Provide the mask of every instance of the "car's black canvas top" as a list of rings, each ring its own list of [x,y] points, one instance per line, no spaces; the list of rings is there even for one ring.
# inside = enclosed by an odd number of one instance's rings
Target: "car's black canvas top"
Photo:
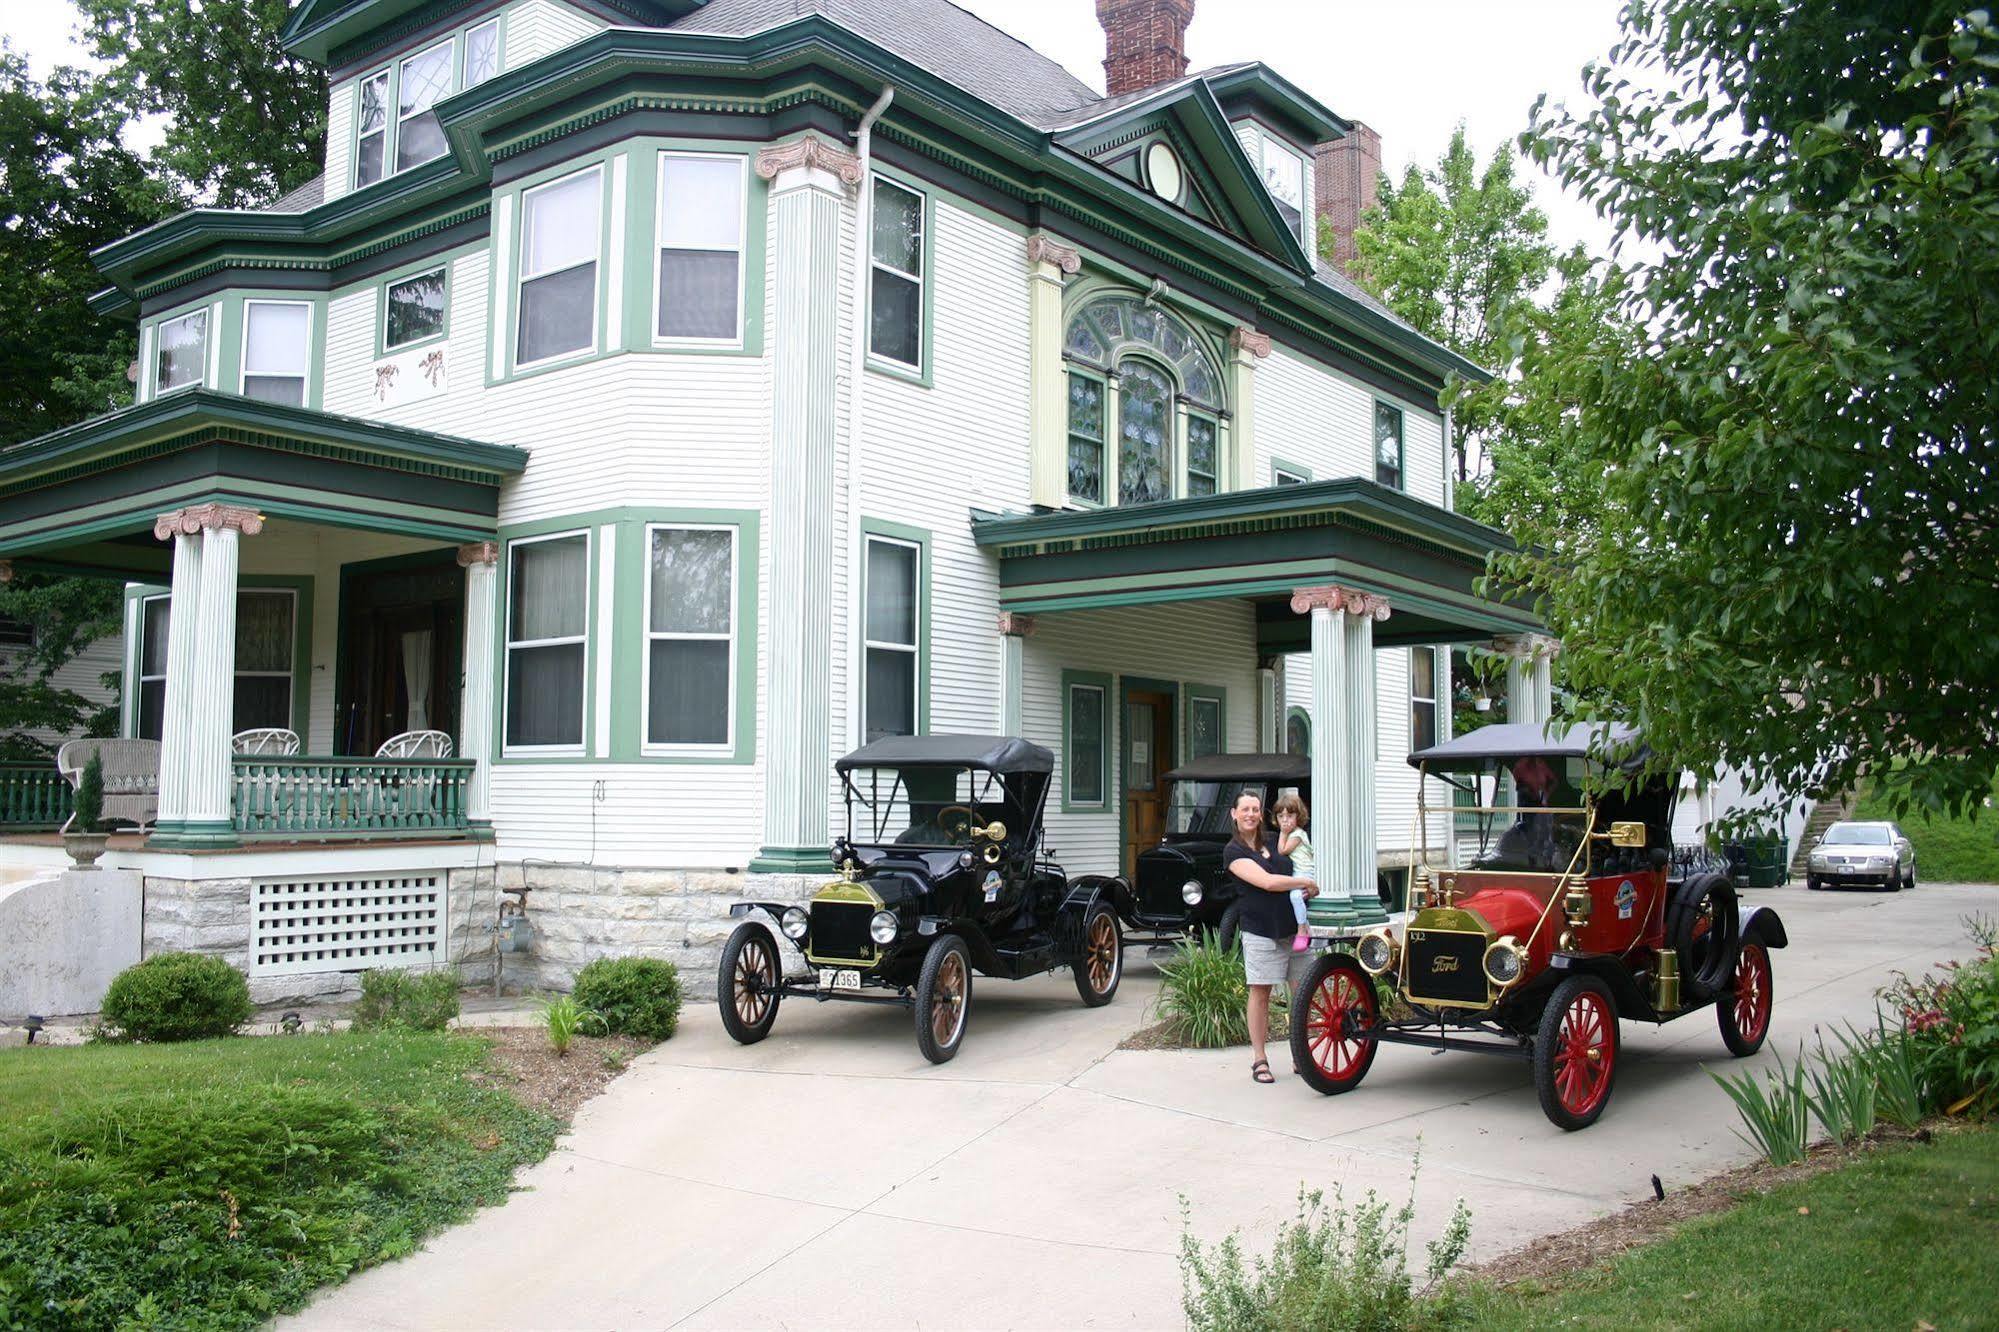
[[[1265,780],[1294,784],[1308,781],[1310,777],[1309,757],[1284,753],[1240,753],[1210,755],[1194,759],[1164,775],[1166,781],[1211,782]]]
[[[999,773],[1051,774],[1054,768],[1052,751],[1016,737],[937,734],[933,735],[888,737],[866,745],[838,760],[836,770],[843,773],[858,769],[921,764],[962,767]]]
[[[1533,755],[1550,758],[1585,758],[1630,770],[1642,765],[1647,752],[1637,729],[1624,723],[1578,723],[1563,729],[1547,730],[1539,723],[1494,724],[1412,754],[1408,761],[1412,766],[1471,767]]]

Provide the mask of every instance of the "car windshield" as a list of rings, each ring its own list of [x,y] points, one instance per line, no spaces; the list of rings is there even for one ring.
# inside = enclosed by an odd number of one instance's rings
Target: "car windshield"
[[[1472,869],[1561,874],[1574,862],[1588,822],[1580,789],[1584,777],[1582,760],[1529,755],[1483,767],[1483,771],[1452,773],[1446,778],[1457,787],[1456,821],[1458,838],[1477,847],[1465,862]],[[1431,797],[1426,791],[1425,808],[1429,808]]]
[[[1177,781],[1173,784],[1167,826],[1169,834],[1191,836],[1212,835],[1226,837],[1233,835],[1232,808],[1239,794],[1246,791],[1258,796],[1265,806],[1267,816],[1274,799],[1268,781],[1260,779],[1216,782]]]
[[[1007,793],[1001,780],[989,771],[928,766],[858,769],[847,773],[849,839],[858,844],[943,848],[970,845],[972,829],[1008,819]]]
[[[1829,843],[1872,846],[1889,846],[1893,844],[1893,838],[1889,829],[1880,826],[1844,823],[1838,823],[1829,829],[1824,840]]]

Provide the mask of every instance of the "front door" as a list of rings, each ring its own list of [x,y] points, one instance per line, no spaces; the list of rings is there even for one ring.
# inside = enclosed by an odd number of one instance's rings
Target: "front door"
[[[1158,844],[1166,832],[1166,784],[1161,777],[1173,767],[1175,746],[1174,699],[1170,692],[1130,687],[1125,694],[1121,750],[1125,819],[1124,867],[1127,874],[1135,877],[1139,853]]]
[[[343,571],[341,669],[335,748],[344,755],[369,756],[391,737],[411,730],[437,730],[458,739],[463,649],[464,574],[451,551],[435,555],[349,567]]]

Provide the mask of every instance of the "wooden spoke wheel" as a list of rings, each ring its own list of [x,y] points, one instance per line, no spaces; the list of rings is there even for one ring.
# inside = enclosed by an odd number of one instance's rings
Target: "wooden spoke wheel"
[[[725,946],[719,966],[717,996],[724,1028],[737,1043],[752,1044],[762,1040],[773,1026],[780,1000],[781,968],[777,948],[768,930],[760,924],[746,923],[735,929]]]
[[[1752,939],[1741,945],[1731,992],[1721,996],[1716,1005],[1718,1025],[1724,1042],[1731,1053],[1739,1057],[1751,1056],[1762,1046],[1769,1031],[1774,999],[1771,965],[1768,950],[1762,942]]]
[[[1609,988],[1593,976],[1572,976],[1557,987],[1543,1012],[1533,1050],[1535,1078],[1541,1106],[1550,1121],[1570,1132],[1587,1126],[1599,1118],[1612,1092],[1619,1049],[1618,1017]]]
[[[1091,907],[1084,922],[1082,952],[1073,969],[1079,994],[1086,1006],[1095,1007],[1107,1004],[1114,996],[1121,980],[1123,951],[1121,931],[1116,913],[1108,903],[1099,902]]]
[[[1330,951],[1314,962],[1298,987],[1290,1039],[1294,1066],[1309,1085],[1327,1096],[1354,1089],[1367,1074],[1379,1045],[1372,1032],[1380,1013],[1373,982],[1351,955]]]
[[[915,995],[915,1023],[919,1049],[931,1063],[943,1063],[955,1056],[963,1038],[971,1001],[972,973],[967,946],[957,935],[943,935],[931,944],[922,964]]]

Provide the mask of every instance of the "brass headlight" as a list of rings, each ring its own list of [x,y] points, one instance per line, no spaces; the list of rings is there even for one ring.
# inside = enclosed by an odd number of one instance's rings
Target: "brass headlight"
[[[1386,930],[1375,930],[1364,936],[1358,943],[1355,950],[1357,959],[1364,970],[1371,975],[1380,975],[1392,969],[1395,958],[1395,950],[1392,938]]]
[[[1494,985],[1505,988],[1519,979],[1524,970],[1524,954],[1513,936],[1506,936],[1492,943],[1484,954],[1483,967],[1487,977]]]

